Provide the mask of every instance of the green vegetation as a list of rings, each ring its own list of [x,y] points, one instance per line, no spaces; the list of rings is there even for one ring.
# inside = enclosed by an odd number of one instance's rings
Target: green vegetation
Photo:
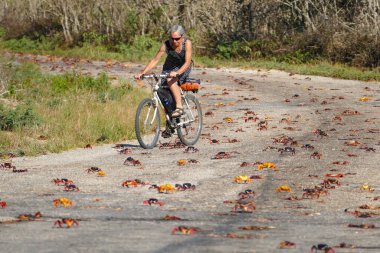
[[[0,153],[6,153],[11,152],[17,155],[34,155],[60,151],[78,147],[83,147],[87,144],[108,143],[134,138],[134,116],[137,105],[144,95],[143,91],[134,88],[130,85],[123,82],[113,86],[105,74],[100,75],[96,78],[85,76],[75,72],[57,76],[43,75],[32,64],[14,65],[1,60],[0,65],[0,72],[8,81],[7,92],[3,95],[0,110]]]
[[[367,81],[380,81],[380,68],[360,68],[338,63],[332,63],[320,57],[315,53],[311,52],[303,52],[299,50],[292,52],[270,53],[273,49],[269,41],[253,41],[249,42],[235,42],[230,45],[220,44],[215,50],[214,56],[210,56],[202,51],[212,51],[213,49],[197,49],[196,44],[194,48],[194,61],[196,66],[209,67],[231,67],[252,68],[275,69],[287,71],[292,73],[310,75],[315,75],[345,79],[349,79]],[[29,39],[25,37],[19,40],[0,40],[0,47],[4,50],[10,50],[14,52],[49,54],[67,57],[75,57],[86,58],[96,60],[105,60],[110,59],[143,63],[147,63],[155,54],[159,48],[161,42],[158,41],[149,36],[135,36],[130,44],[121,44],[114,46],[109,46],[101,45],[102,39],[94,35],[87,36],[85,42],[78,46],[71,48],[63,48],[53,42],[48,43],[46,38],[41,38],[37,41]]]

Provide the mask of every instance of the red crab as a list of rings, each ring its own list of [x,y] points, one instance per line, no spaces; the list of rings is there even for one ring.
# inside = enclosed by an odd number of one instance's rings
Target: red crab
[[[336,186],[340,186],[341,184],[337,179],[333,178],[329,178],[325,180],[320,184],[324,185],[322,186],[328,189],[331,188],[335,188],[335,184]]]
[[[237,195],[242,199],[245,198],[254,197],[256,195],[255,191],[251,190],[252,189],[248,189],[243,192],[241,192]]]
[[[192,146],[190,146],[186,148],[184,152],[187,153],[195,153],[199,152],[199,149],[196,148]]]
[[[336,162],[332,162],[332,164],[337,165],[347,165],[350,163],[347,161],[334,161]]]
[[[175,184],[175,188],[179,191],[191,190],[195,190],[196,188],[196,186],[191,184],[192,183],[183,183],[185,184],[180,185],[182,184]]]
[[[238,208],[241,212],[245,212],[252,213],[255,209],[256,211],[256,205],[254,202],[252,197],[248,197],[246,198],[242,198],[236,201],[236,203],[232,211],[233,212],[237,212]]]
[[[158,201],[159,200],[155,198],[151,198],[149,199],[144,201],[143,204],[152,205],[156,205],[163,206],[164,204],[164,202]]]
[[[248,122],[255,122],[260,118],[256,117],[250,116],[243,119],[245,120],[243,121]]]
[[[207,111],[205,114],[205,116],[212,116],[210,117],[214,116],[214,113],[211,111]]]
[[[70,185],[66,185],[64,189],[64,191],[80,191],[78,187],[77,186],[73,184],[68,184]]]
[[[90,144],[86,144],[84,147],[84,149],[92,149],[92,145]]]
[[[215,139],[210,139],[209,142],[211,144],[219,144],[220,143],[219,140]]]
[[[123,148],[123,149],[119,151],[119,154],[123,154],[126,155],[131,153],[133,149],[129,147],[125,147],[127,148]]]
[[[63,218],[63,219],[55,221],[54,225],[53,226],[54,228],[57,224],[59,227],[60,228],[62,228],[62,225],[66,225],[66,228],[70,228],[75,225],[78,226],[79,226],[79,222],[73,219],[69,218]]]
[[[249,162],[245,162],[245,161],[241,163],[240,167],[246,167],[250,165],[250,163]]]
[[[328,191],[325,189],[317,186],[313,188],[309,188],[303,189],[304,192],[302,196],[302,199],[311,198],[311,199],[316,198],[318,198],[322,195],[328,195]]]
[[[246,132],[241,128],[239,128],[234,131],[236,132]]]
[[[310,158],[317,159],[315,158],[321,159],[321,155],[322,156],[319,152],[315,151],[317,152],[313,152],[310,156]]]
[[[123,164],[125,165],[140,166],[142,165],[140,161],[131,157],[128,157],[124,162]]]
[[[322,138],[323,137],[327,137],[327,134],[323,131],[321,129],[317,129],[313,131],[313,133],[321,137]]]
[[[268,128],[268,122],[264,120],[265,121],[260,121],[258,124],[258,129],[256,129],[260,131],[263,130],[267,130]]]
[[[338,116],[336,116],[332,118],[332,121],[335,122],[341,122],[342,121],[342,117]]]
[[[375,148],[365,147],[361,147],[363,148],[359,148],[365,150],[367,152],[376,152],[376,149]]]
[[[87,173],[97,173],[103,170],[99,169],[101,168],[95,167],[91,167],[85,171],[87,171]]]
[[[313,150],[314,148],[315,147],[310,144],[305,144],[301,147],[307,150]]]
[[[313,245],[311,248],[311,253],[315,253],[319,251],[321,251],[325,253],[335,253],[334,249],[330,247],[326,244],[316,244],[318,245]]]
[[[290,124],[292,122],[290,120],[286,118],[282,118],[279,122],[280,123]]]
[[[0,206],[3,208],[5,208],[7,204],[5,201],[0,201]]]
[[[346,110],[342,112],[342,115],[347,116],[354,115],[358,115],[361,114],[357,111],[350,110]]]
[[[231,158],[231,154],[226,152],[218,152],[214,157],[213,159],[226,159]]]
[[[281,154],[281,155],[285,153],[292,154],[290,155],[295,155],[295,148],[290,147],[287,147],[283,148],[278,149],[278,152],[282,153]]]
[[[56,178],[58,179],[52,179],[54,180],[50,181],[56,185],[68,185],[73,184],[73,181],[71,180],[69,180],[65,178],[60,179]]]
[[[229,143],[234,143],[241,142],[239,140],[234,138],[235,139],[231,139],[229,138],[224,142]]]

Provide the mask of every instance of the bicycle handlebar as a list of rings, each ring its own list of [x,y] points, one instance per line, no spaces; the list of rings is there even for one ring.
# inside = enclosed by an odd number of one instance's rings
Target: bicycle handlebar
[[[157,82],[158,78],[167,78],[169,74],[168,73],[166,74],[158,74],[160,75],[152,74],[145,74],[141,76],[141,78],[142,80],[148,78],[154,78]]]

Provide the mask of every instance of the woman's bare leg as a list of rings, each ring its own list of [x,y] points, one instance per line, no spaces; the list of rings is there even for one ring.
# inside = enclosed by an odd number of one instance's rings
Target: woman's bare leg
[[[178,87],[177,83],[178,79],[176,78],[170,78],[166,80],[168,81],[167,82],[169,87],[174,97],[176,103],[176,107],[179,108],[183,108],[182,103],[180,91],[179,85]]]

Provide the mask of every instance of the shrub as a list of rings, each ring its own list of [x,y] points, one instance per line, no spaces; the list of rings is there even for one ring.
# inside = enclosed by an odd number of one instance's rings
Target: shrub
[[[35,112],[34,111],[30,105],[23,107],[24,106],[19,106],[14,109],[8,108],[7,109],[4,105],[0,104],[0,129],[3,130],[11,131],[19,127],[31,127],[41,125],[42,121],[41,117]]]
[[[64,93],[68,91],[74,91],[83,89],[85,90],[98,91],[102,91],[106,90],[110,87],[110,83],[107,76],[104,72],[96,78],[89,76],[84,76],[79,73],[73,72],[62,75],[52,76],[51,80],[53,92],[58,93]]]

